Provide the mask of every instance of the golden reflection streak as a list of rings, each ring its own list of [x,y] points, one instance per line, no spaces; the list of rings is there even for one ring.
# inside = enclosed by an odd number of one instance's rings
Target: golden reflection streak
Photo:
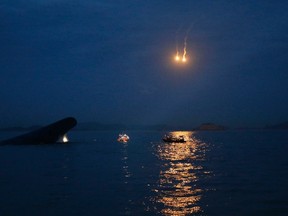
[[[159,184],[159,188],[154,191],[157,193],[156,202],[162,204],[163,208],[160,212],[165,215],[173,215],[177,216],[193,214],[202,211],[200,206],[198,204],[202,196],[203,190],[197,187],[196,182],[200,179],[197,175],[197,171],[202,170],[202,166],[193,165],[192,162],[196,160],[203,160],[205,157],[205,153],[201,147],[201,143],[198,141],[192,138],[194,132],[186,131],[177,131],[169,133],[173,136],[184,136],[187,141],[186,143],[165,143],[157,146],[157,156],[162,160],[167,162],[164,166],[162,171],[160,171]]]

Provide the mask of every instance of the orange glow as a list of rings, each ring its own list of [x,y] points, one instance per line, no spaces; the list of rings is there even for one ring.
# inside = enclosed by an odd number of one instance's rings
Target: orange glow
[[[179,55],[176,55],[175,57],[175,61],[177,61],[177,63],[180,59]]]
[[[178,64],[182,64],[183,65],[188,63],[188,59],[186,54],[182,56],[180,56],[177,52],[174,56],[174,61]]]
[[[128,135],[124,134],[119,134],[117,141],[120,142],[127,143],[129,140],[130,139]]]
[[[178,62],[180,61],[179,53],[178,50],[175,56],[175,61]]]

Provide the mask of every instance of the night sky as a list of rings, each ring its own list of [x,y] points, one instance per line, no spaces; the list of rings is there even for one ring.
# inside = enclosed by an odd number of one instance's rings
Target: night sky
[[[288,1],[240,0],[227,1],[159,0],[98,0],[2,0],[0,4],[0,103],[0,127],[25,126],[50,123],[67,116],[75,116],[79,122],[95,121],[104,123],[145,124],[164,124],[184,126],[196,126],[201,123],[212,122],[232,127],[257,126],[276,123],[288,120]],[[178,41],[179,52],[183,52],[184,37],[187,37],[187,65],[175,64],[173,59]]]

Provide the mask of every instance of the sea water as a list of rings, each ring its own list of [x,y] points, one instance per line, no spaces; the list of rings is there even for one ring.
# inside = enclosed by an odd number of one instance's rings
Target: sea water
[[[152,131],[125,131],[131,139],[128,143],[117,143],[118,131],[73,131],[68,133],[70,142],[66,143],[47,145],[12,145],[0,146],[0,216],[29,215],[57,216],[68,215],[88,215],[206,215],[288,215],[288,135],[287,131],[272,131],[267,130],[241,131],[194,132],[190,131],[174,132],[175,136],[182,134],[190,139],[185,143],[164,143],[161,139],[166,132]],[[13,136],[13,132],[0,132],[0,139]]]

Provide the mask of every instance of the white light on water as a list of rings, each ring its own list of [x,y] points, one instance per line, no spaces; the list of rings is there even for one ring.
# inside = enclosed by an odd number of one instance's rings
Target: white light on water
[[[59,138],[57,142],[61,143],[65,143],[69,142],[69,140],[66,134],[63,135],[63,136]]]
[[[63,137],[62,142],[64,142],[65,143],[69,141],[67,136],[66,133]]]

